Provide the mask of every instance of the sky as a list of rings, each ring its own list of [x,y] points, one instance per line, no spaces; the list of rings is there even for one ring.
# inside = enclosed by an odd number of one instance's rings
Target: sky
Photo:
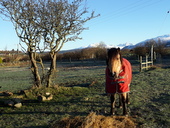
[[[136,44],[147,39],[150,39],[159,36],[170,34],[170,13],[167,12],[170,11],[170,0],[87,0],[87,6],[89,10],[89,15],[92,10],[95,11],[95,15],[100,14],[100,16],[87,22],[84,26],[89,28],[88,30],[84,30],[80,36],[83,40],[77,40],[74,42],[68,42],[64,44],[62,50],[68,50],[88,46],[88,45],[102,42],[108,45],[113,45],[115,46],[121,44],[127,43]],[[12,24],[10,21],[5,21],[0,18],[0,50],[10,50],[15,49],[15,51],[19,46],[19,51],[21,49],[19,45],[18,47],[19,40]]]

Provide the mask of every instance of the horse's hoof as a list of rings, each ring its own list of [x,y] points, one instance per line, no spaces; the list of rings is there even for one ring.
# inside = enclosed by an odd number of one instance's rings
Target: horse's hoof
[[[124,107],[120,106],[122,105],[118,106],[119,109],[120,107],[120,109]]]
[[[115,116],[115,113],[112,113],[111,116]]]
[[[111,113],[110,111],[110,115],[113,116],[116,114],[112,112]]]
[[[124,113],[123,116],[128,117],[129,116],[128,113]]]
[[[126,114],[121,115],[127,117],[130,115]]]

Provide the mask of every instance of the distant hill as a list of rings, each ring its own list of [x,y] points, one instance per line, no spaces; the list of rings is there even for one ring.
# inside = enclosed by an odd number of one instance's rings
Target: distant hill
[[[132,49],[138,46],[144,46],[146,43],[147,42],[151,40],[154,40],[156,43],[160,40],[163,44],[164,42],[166,47],[170,47],[170,34],[166,34],[168,35],[159,36],[154,38],[148,39],[138,43],[136,45],[132,45],[126,46],[122,49]]]
[[[61,54],[69,52],[73,52],[83,50],[81,49],[77,48],[76,49],[66,50],[62,50],[58,52]]]
[[[145,40],[134,45],[130,43],[127,43],[116,45],[117,46],[113,45],[107,45],[103,44],[105,48],[120,47],[118,48],[125,49],[132,49],[138,46],[144,46],[146,43],[147,42],[151,40],[155,40],[153,41],[158,42],[158,40],[162,40],[161,41],[163,44],[164,42],[166,47],[170,47],[170,34],[166,34],[168,35],[159,36],[154,38],[148,39]],[[98,47],[100,44],[101,43],[94,43],[87,46],[83,47],[81,47],[69,50],[63,50],[58,53],[63,53],[70,52],[79,51],[83,49],[88,48]]]

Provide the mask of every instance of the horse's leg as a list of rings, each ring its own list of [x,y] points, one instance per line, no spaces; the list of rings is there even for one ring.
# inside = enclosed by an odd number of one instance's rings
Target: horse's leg
[[[127,98],[127,93],[123,93],[122,95],[121,93],[122,98],[123,108],[123,115],[127,115],[128,114],[127,111],[127,106],[126,102]]]
[[[111,107],[110,114],[113,115],[115,114],[115,94],[111,94],[110,98],[111,102]]]
[[[126,103],[129,104],[130,104],[130,100],[129,93],[127,93],[126,98]]]
[[[120,93],[119,96],[119,106],[117,107],[122,108],[122,97]]]

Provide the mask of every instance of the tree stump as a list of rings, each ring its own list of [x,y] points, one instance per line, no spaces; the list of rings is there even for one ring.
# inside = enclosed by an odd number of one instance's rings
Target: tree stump
[[[22,107],[22,103],[18,103],[14,104],[14,107],[18,108]]]
[[[49,93],[48,94],[47,92],[45,96],[41,95],[37,97],[37,100],[40,102],[47,101],[48,99],[48,101],[53,99],[53,95]]]
[[[22,106],[21,99],[15,98],[13,99],[5,100],[4,103],[5,106],[12,107],[20,108]]]
[[[38,96],[37,98],[39,102],[41,102],[46,100],[46,97],[41,95],[42,96]]]
[[[53,99],[53,95],[51,93],[49,96],[48,95],[46,99],[48,100],[52,100]]]

